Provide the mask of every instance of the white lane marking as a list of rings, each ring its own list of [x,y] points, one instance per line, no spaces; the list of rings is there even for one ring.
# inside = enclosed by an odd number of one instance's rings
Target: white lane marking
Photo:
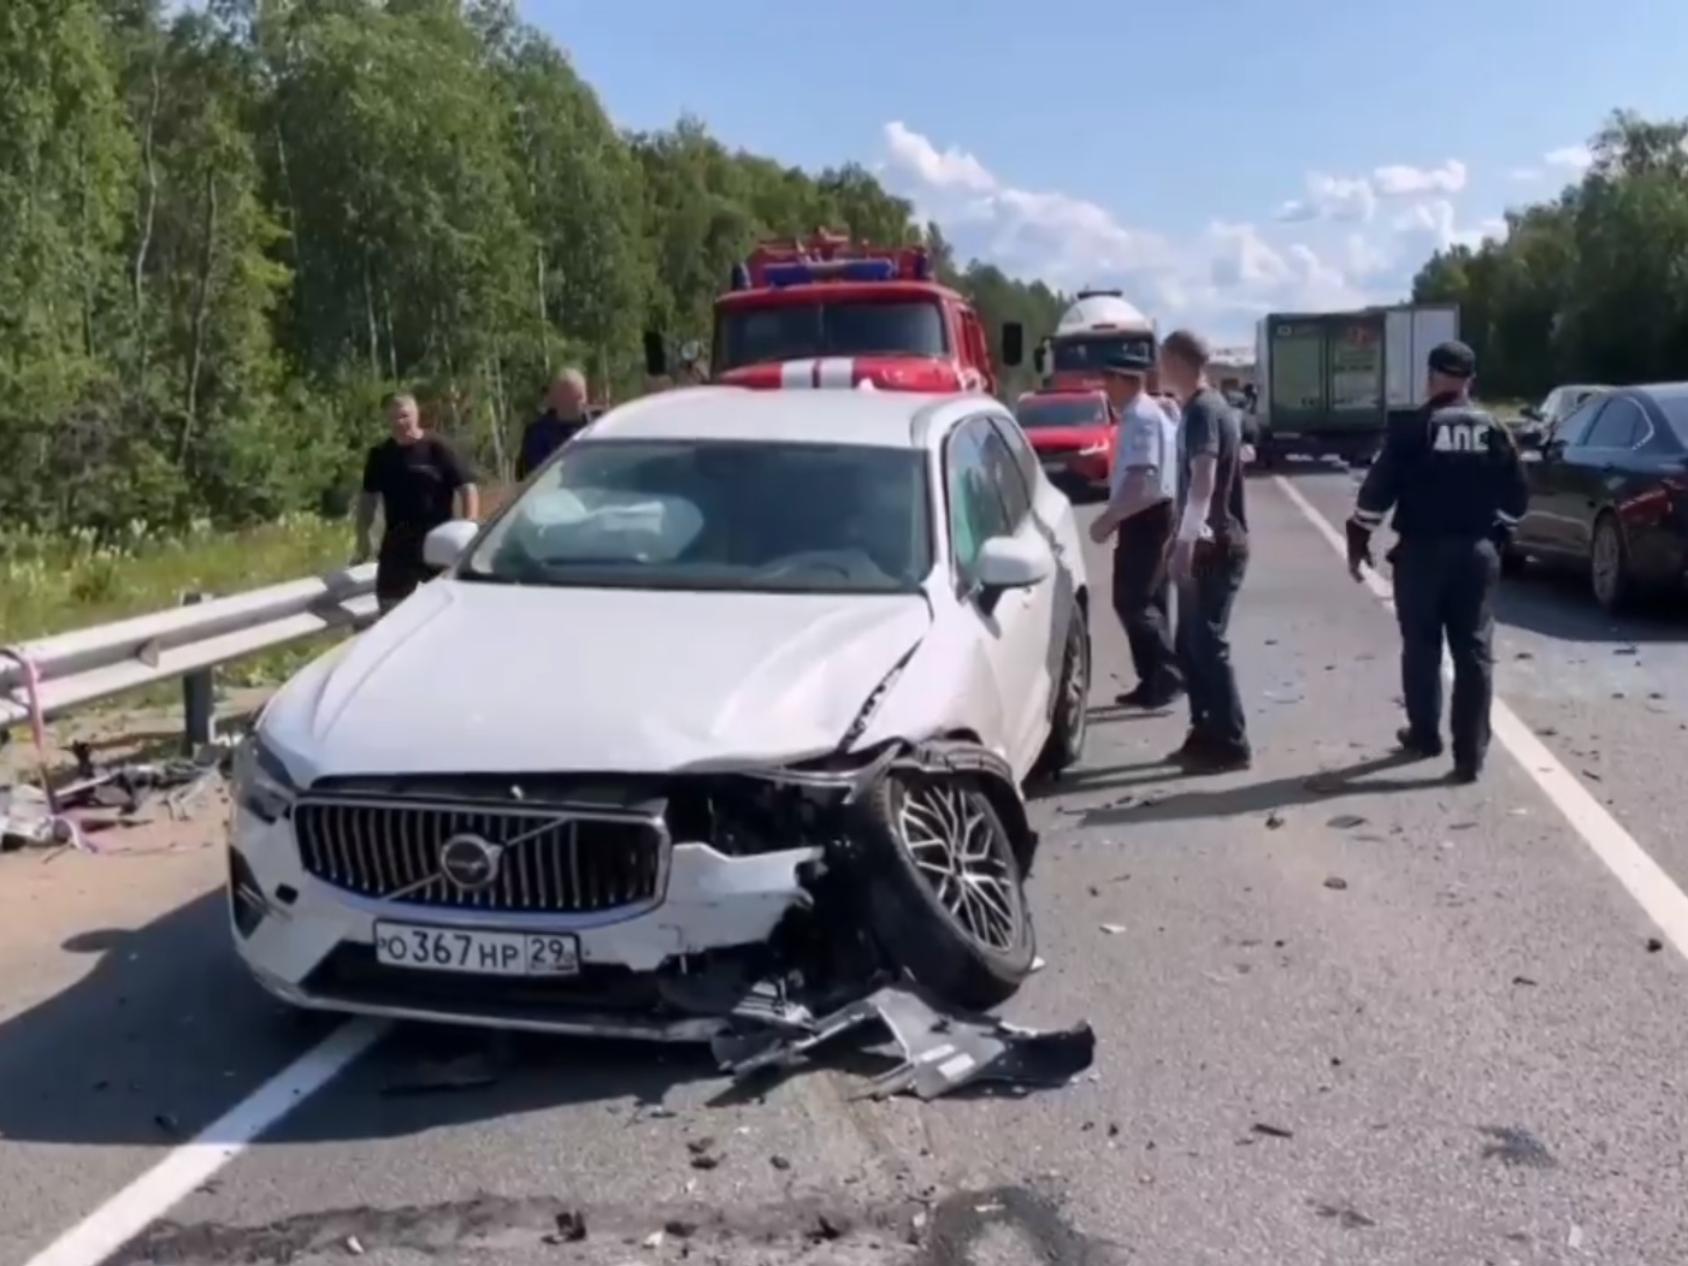
[[[1688,958],[1688,896],[1497,694],[1492,701],[1491,716],[1492,734],[1508,752],[1677,949]],[[1285,476],[1272,477],[1282,492],[1345,561],[1347,556],[1346,539]],[[1393,611],[1392,585],[1373,569],[1363,570],[1365,586]],[[1444,655],[1443,675],[1451,675],[1451,665]]]
[[[343,1024],[186,1143],[172,1150],[163,1160],[99,1206],[82,1221],[29,1260],[26,1266],[97,1266],[206,1181],[256,1139],[365,1052],[389,1028],[385,1022],[356,1020]]]
[[[812,359],[783,362],[780,368],[780,381],[782,389],[805,389],[814,387],[817,362]]]

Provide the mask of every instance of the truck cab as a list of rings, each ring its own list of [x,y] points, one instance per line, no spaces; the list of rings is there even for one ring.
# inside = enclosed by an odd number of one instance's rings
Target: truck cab
[[[1085,391],[1102,388],[1102,365],[1109,356],[1126,347],[1144,347],[1153,365],[1157,344],[1156,325],[1116,290],[1087,290],[1080,293],[1062,316],[1055,331],[1036,349],[1033,362],[1041,379],[1041,391]],[[1158,391],[1157,375],[1151,369],[1146,386],[1151,395]]]
[[[822,231],[803,241],[764,242],[733,269],[728,290],[715,301],[708,381],[761,389],[871,388],[925,392],[998,391],[998,377],[982,320],[964,296],[934,280],[930,255],[923,246],[875,247]],[[1002,360],[1011,365],[1019,362],[1022,337],[1017,326],[1004,330]],[[647,360],[653,373],[662,373],[661,337],[647,336]]]

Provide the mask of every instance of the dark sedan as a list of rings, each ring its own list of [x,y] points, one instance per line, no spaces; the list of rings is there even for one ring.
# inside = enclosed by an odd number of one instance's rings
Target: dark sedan
[[[1679,589],[1688,573],[1688,382],[1616,389],[1594,396],[1545,432],[1521,437],[1531,494],[1529,510],[1518,527],[1506,560],[1514,567],[1526,557],[1588,568],[1594,597],[1607,611],[1616,611],[1643,592]]]

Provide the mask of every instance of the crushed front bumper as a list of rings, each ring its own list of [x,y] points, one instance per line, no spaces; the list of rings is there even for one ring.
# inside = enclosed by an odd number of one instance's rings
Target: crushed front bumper
[[[244,962],[264,988],[293,1005],[349,1013],[579,1035],[679,1041],[705,1041],[737,1018],[781,1022],[782,1003],[750,988],[749,966],[789,914],[812,904],[802,876],[822,858],[816,846],[731,857],[704,843],[672,843],[663,888],[656,903],[631,911],[558,914],[450,908],[359,896],[315,877],[304,869],[289,818],[267,822],[238,807],[231,828],[229,897],[233,939]],[[413,969],[377,964],[374,945],[376,921],[390,920],[448,930],[564,934],[577,938],[580,973],[569,977],[509,977]]]

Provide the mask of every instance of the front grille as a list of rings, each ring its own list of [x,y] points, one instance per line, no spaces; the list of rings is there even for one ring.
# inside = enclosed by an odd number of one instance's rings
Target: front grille
[[[659,818],[584,813],[571,809],[342,799],[306,799],[294,806],[295,829],[303,866],[313,876],[347,892],[417,905],[508,912],[592,913],[650,903],[660,895],[667,841]],[[496,872],[486,886],[470,889],[448,878],[440,860],[445,843],[463,835],[476,837],[497,852]]]

